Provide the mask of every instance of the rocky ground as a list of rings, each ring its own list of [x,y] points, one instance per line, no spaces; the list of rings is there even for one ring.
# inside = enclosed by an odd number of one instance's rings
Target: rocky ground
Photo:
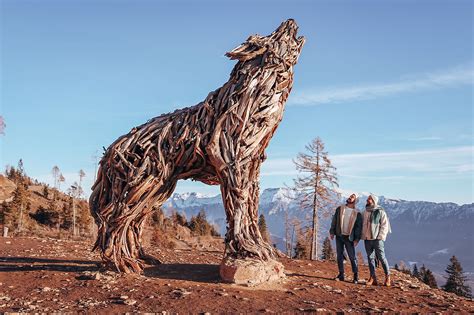
[[[393,288],[369,286],[347,282],[337,282],[331,279],[336,273],[336,265],[332,262],[316,262],[283,259],[287,277],[278,283],[268,284],[256,287],[245,287],[221,283],[218,274],[218,266],[223,252],[214,248],[201,248],[154,250],[148,251],[163,260],[162,265],[147,268],[143,275],[121,275],[111,272],[98,272],[99,256],[90,252],[90,242],[33,238],[0,238],[0,312],[50,312],[54,311],[69,312],[85,311],[102,312],[193,312],[197,313],[234,312],[309,312],[324,311],[367,312],[392,311],[415,312],[474,312],[474,302],[436,289],[432,289],[414,279],[395,271]],[[367,278],[367,266],[362,266],[361,278]]]

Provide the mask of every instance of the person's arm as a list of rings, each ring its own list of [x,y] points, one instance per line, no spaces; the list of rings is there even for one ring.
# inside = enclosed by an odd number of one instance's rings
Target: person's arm
[[[333,239],[336,232],[336,223],[339,210],[339,207],[338,207],[333,215],[331,223],[330,232],[329,230],[331,240]]]
[[[388,233],[389,227],[388,219],[387,215],[385,211],[381,211],[380,223],[378,237],[377,235],[376,239],[381,240],[385,240]]]

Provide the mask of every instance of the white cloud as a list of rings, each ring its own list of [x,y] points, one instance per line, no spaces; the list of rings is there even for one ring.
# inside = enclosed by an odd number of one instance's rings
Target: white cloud
[[[444,140],[440,137],[432,136],[429,136],[425,137],[421,137],[406,139],[409,141],[437,141]]]
[[[401,81],[390,83],[359,85],[343,87],[334,87],[322,89],[313,89],[300,91],[295,91],[289,101],[290,105],[308,106],[332,103],[341,103],[349,101],[366,100],[397,94],[422,90],[436,89],[462,85],[472,85],[474,81],[474,69],[472,63],[467,65],[458,67],[441,72],[430,73],[419,77],[407,77]]]
[[[420,178],[420,176],[432,178],[443,178],[455,176],[461,176],[472,175],[473,170],[472,163],[474,148],[473,146],[461,146],[428,150],[420,150],[393,152],[378,152],[347,154],[338,154],[330,156],[334,165],[340,177],[379,180]],[[270,159],[262,165],[262,176],[295,176],[297,172],[291,158],[284,159]]]

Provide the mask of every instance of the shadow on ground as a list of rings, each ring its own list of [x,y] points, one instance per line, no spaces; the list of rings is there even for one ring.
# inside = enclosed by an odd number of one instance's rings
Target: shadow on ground
[[[99,270],[100,261],[72,260],[50,259],[30,257],[0,257],[0,272],[34,271],[35,270],[45,270],[69,272],[73,272],[94,271]]]
[[[144,271],[144,276],[149,277],[164,279],[184,280],[189,281],[208,283],[216,283],[221,281],[219,274],[219,265],[205,264],[163,264],[147,268]]]

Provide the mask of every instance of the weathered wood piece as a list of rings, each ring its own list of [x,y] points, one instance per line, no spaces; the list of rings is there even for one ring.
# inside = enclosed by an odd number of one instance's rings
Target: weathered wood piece
[[[294,20],[286,20],[269,36],[252,35],[247,41],[225,55],[238,61],[231,73],[229,81],[208,95],[204,101],[194,106],[156,117],[119,138],[109,146],[100,162],[97,179],[92,188],[90,199],[90,209],[98,228],[98,235],[94,248],[99,248],[104,263],[109,267],[122,272],[141,272],[144,263],[154,259],[144,253],[140,240],[143,225],[153,206],[160,206],[170,197],[179,179],[191,179],[212,185],[220,185],[228,224],[224,257],[230,257],[234,259],[257,258],[264,261],[272,259],[276,254],[272,246],[263,240],[258,228],[259,180],[260,165],[266,159],[264,151],[282,118],[285,103],[291,90],[293,81],[293,68],[297,61],[304,42],[304,37],[297,37],[298,27]]]

